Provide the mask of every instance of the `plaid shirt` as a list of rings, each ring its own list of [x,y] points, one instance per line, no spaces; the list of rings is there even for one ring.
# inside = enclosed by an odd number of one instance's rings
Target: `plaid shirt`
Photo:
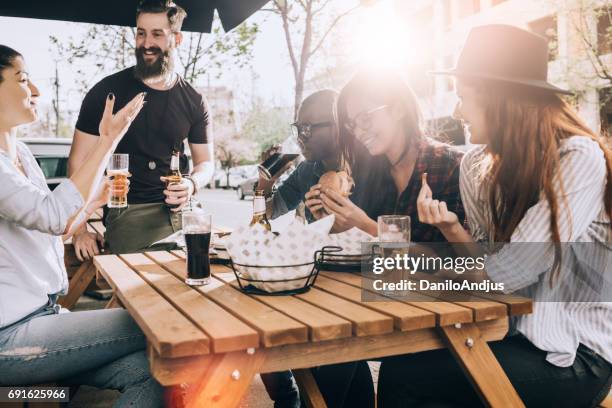
[[[446,240],[441,232],[437,228],[419,221],[417,206],[417,198],[422,185],[422,173],[428,172],[427,181],[432,191],[434,199],[446,202],[448,210],[453,212],[458,216],[460,223],[464,223],[465,215],[460,195],[459,180],[460,164],[463,153],[445,144],[427,138],[419,144],[419,152],[412,175],[406,188],[399,196],[395,184],[391,177],[384,191],[385,197],[381,214],[396,215],[409,215],[411,219],[411,242],[445,242]]]

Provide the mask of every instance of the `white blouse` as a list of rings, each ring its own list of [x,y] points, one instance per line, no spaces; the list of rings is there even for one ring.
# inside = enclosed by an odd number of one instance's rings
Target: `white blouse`
[[[63,181],[52,193],[48,188],[43,174],[34,157],[26,145],[17,141],[17,153],[27,177],[18,171],[5,153],[0,153],[0,328],[5,327],[25,317],[46,304],[51,294],[65,294],[68,287],[68,281],[64,264],[64,249],[61,236],[66,227],[68,219],[76,213],[84,204],[82,196],[70,180]]]
[[[547,361],[562,368],[573,364],[578,346],[582,343],[612,363],[612,232],[610,220],[605,211],[604,200],[607,172],[605,158],[598,144],[587,137],[574,136],[562,141],[560,149],[560,161],[561,189],[558,178],[553,181],[559,205],[557,222],[562,244],[562,266],[552,288],[550,282],[554,257],[550,226],[550,209],[544,196],[528,210],[512,235],[510,244],[487,256],[485,264],[488,276],[495,282],[504,282],[505,291],[529,297],[535,301],[533,314],[517,317],[512,320],[512,327],[524,335],[538,348],[548,352]],[[492,241],[487,195],[483,191],[480,177],[486,156],[482,146],[472,150],[465,155],[461,165],[460,188],[468,225],[475,240],[485,243]]]

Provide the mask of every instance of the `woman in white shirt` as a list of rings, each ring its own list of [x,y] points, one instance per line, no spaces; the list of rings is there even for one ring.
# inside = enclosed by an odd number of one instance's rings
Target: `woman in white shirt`
[[[100,140],[82,167],[52,192],[48,188],[41,170],[27,147],[15,139],[15,128],[37,120],[36,103],[39,92],[30,79],[22,56],[11,48],[0,45],[0,181],[0,299],[0,386],[28,385],[47,382],[56,382],[68,385],[83,384],[120,390],[122,394],[115,406],[132,406],[153,407],[162,405],[162,387],[151,377],[146,357],[144,336],[127,312],[119,309],[64,313],[56,302],[59,296],[66,293],[68,285],[63,259],[62,236],[69,236],[109,194],[103,179],[105,164],[143,105],[144,95],[139,95],[113,115],[114,96],[109,94],[100,128]]]
[[[461,164],[460,185],[469,231],[465,230],[444,202],[436,200],[424,179],[418,202],[419,219],[440,229],[450,243],[483,243],[479,256],[495,243],[511,243],[488,253],[485,263],[486,278],[505,285],[505,290],[534,299],[534,313],[512,319],[510,334],[503,340],[491,343],[490,347],[527,407],[596,407],[608,393],[612,379],[612,307],[610,291],[612,268],[612,152],[559,95],[567,92],[547,82],[547,41],[542,37],[512,26],[490,25],[472,29],[454,70],[439,73],[455,75],[458,103],[454,115],[463,121],[473,143],[484,145],[467,152]],[[410,406],[481,406],[479,399],[448,349],[388,359],[382,363],[379,384],[379,407]],[[476,245],[470,245],[470,252],[475,252]]]

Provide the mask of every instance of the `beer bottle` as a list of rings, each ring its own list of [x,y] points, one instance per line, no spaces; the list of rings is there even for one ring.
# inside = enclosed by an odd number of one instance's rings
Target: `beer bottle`
[[[264,191],[262,190],[254,190],[253,209],[253,216],[249,226],[254,226],[255,224],[259,224],[269,231],[271,231],[271,226],[267,218],[266,211],[266,205]]]
[[[182,176],[180,172],[180,152],[174,151],[171,158],[169,175],[167,175],[166,182],[166,188],[171,185],[181,183],[182,179]],[[168,208],[175,208],[179,206],[175,204],[168,204]]]

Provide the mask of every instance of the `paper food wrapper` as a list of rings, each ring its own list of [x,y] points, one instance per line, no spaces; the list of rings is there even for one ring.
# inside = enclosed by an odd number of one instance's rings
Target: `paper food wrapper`
[[[242,227],[234,231],[226,241],[226,248],[237,271],[242,277],[266,282],[247,282],[255,287],[268,292],[275,292],[298,289],[304,287],[314,266],[314,255],[326,238],[333,224],[334,218],[326,219],[307,225],[296,222],[291,223],[281,235],[276,235],[259,225],[252,227]],[[284,282],[272,282],[270,281],[289,280]]]
[[[359,256],[361,252],[361,242],[370,241],[373,237],[359,229],[355,228],[339,234],[329,234],[335,219],[332,215],[311,224],[304,225],[296,221],[291,223],[278,236],[259,225],[252,227],[242,227],[236,230],[228,237],[224,238],[226,248],[239,275],[244,278],[258,280],[264,282],[243,282],[270,293],[298,289],[304,287],[314,266],[314,253],[326,246],[337,246],[344,249],[337,254]],[[284,282],[278,280],[289,280]]]

